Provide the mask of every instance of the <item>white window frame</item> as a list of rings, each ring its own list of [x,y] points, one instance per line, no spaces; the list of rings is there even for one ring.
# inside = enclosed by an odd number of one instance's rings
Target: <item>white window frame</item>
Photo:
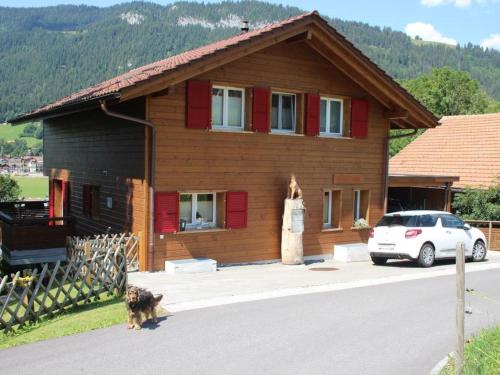
[[[343,135],[344,126],[343,122],[344,122],[343,116],[344,108],[344,100],[336,98],[320,97],[320,105],[322,100],[326,101],[326,107],[325,130],[324,132],[320,131],[320,136],[327,136],[342,137]],[[330,110],[331,102],[340,102],[340,132],[338,133],[330,131]],[[320,126],[321,129],[321,123]]]
[[[353,190],[353,195],[354,221],[355,222],[360,219],[361,219],[360,215],[361,201],[361,190]],[[356,198],[357,196],[357,200]]]
[[[277,130],[272,127],[272,117],[271,120],[271,132],[278,133],[296,133],[296,121],[297,103],[296,94],[292,93],[280,92],[271,92],[271,112],[272,110],[272,96],[277,94],[279,98],[278,105],[278,126]],[[292,129],[290,130],[282,128],[282,99],[283,95],[292,96],[293,98],[293,102],[292,125]]]
[[[217,124],[212,124],[212,129],[223,130],[233,130],[238,131],[244,129],[245,107],[245,90],[241,88],[225,86],[220,86],[214,85],[212,89],[223,89],[223,106],[222,119],[223,123],[221,125]],[[240,126],[229,126],[228,121],[228,94],[229,90],[237,91],[241,92],[242,96],[241,111],[241,122]],[[212,92],[211,94],[211,101],[212,99]]]
[[[332,204],[333,194],[333,190],[329,189],[331,190],[324,190],[323,193],[323,200],[324,198],[324,194],[327,193],[328,193],[328,221],[326,222],[323,221],[323,228],[332,228],[333,224],[332,223]]]
[[[191,223],[186,223],[186,230],[214,229],[217,225],[217,208],[216,210],[217,204],[216,199],[218,193],[209,191],[210,192],[198,192],[194,193],[188,192],[181,192],[179,196],[186,195],[192,195],[191,208]],[[196,214],[197,212],[197,196],[204,194],[209,194],[213,196],[213,211],[212,213],[213,217],[213,221],[207,222],[204,227],[202,222],[201,226],[197,222]]]

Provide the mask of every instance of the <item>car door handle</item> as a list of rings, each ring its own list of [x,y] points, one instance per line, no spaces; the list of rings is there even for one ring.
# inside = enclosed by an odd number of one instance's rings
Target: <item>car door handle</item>
[[[451,231],[447,230],[446,232],[447,234],[451,234]]]

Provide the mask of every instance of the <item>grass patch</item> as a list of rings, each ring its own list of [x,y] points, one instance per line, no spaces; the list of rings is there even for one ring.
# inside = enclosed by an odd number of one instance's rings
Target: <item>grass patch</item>
[[[14,332],[4,333],[0,332],[0,349],[3,349],[53,338],[65,336],[88,331],[107,327],[126,322],[126,310],[122,298],[102,296],[101,300],[84,305],[79,306],[51,319],[45,318],[36,323],[28,325]]]
[[[43,199],[47,198],[49,185],[48,182],[48,177],[42,176],[38,177],[20,176],[12,176],[18,183],[21,189],[21,195],[23,198],[38,199]]]
[[[463,375],[500,375],[500,326],[496,327],[491,329],[481,331],[478,335],[471,338],[470,342],[465,345]],[[441,371],[441,375],[455,375],[455,361],[451,358],[446,367]]]
[[[26,140],[28,147],[32,147],[33,145],[42,141],[33,137],[19,137],[23,133],[25,126],[28,124],[14,126],[10,124],[0,124],[0,138],[2,138],[9,142],[14,140],[18,138]]]

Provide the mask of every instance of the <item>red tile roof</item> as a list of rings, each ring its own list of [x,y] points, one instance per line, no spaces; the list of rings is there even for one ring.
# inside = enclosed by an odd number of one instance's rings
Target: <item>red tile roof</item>
[[[232,46],[234,46],[281,28],[285,26],[307,18],[319,14],[315,11],[302,14],[256,29],[222,40],[157,61],[147,65],[136,68],[113,78],[90,87],[79,91],[35,110],[22,117],[35,115],[44,112],[72,103],[81,102],[119,92],[123,89],[173,70],[224,50]]]
[[[500,177],[500,113],[493,114],[446,116],[441,119],[441,126],[427,130],[419,137],[407,146],[390,160],[390,174],[425,175],[450,175],[459,176],[460,180],[454,183],[452,187],[465,188],[463,187],[483,188],[491,186],[495,183],[495,178]]]
[[[122,90],[129,88],[169,72],[174,71],[188,65],[225,51],[229,49],[295,25],[301,22],[306,24],[315,20],[326,26],[335,37],[339,38],[345,47],[365,64],[375,70],[378,79],[389,85],[397,93],[402,94],[406,102],[405,106],[411,105],[425,117],[425,127],[437,126],[437,118],[396,82],[384,71],[374,63],[342,35],[329,25],[327,21],[321,18],[317,10],[299,15],[219,41],[134,69],[111,79],[82,90],[58,100],[12,120],[13,124],[36,118],[40,118],[49,113],[74,105],[78,105],[112,95],[120,96]],[[423,123],[419,123],[419,127],[424,127]]]

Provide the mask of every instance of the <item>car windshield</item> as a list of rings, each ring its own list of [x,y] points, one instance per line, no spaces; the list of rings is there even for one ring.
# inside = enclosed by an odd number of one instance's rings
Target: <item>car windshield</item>
[[[383,217],[376,226],[394,226],[417,227],[434,227],[438,218],[438,215],[432,215],[428,214],[426,215],[388,215]]]

